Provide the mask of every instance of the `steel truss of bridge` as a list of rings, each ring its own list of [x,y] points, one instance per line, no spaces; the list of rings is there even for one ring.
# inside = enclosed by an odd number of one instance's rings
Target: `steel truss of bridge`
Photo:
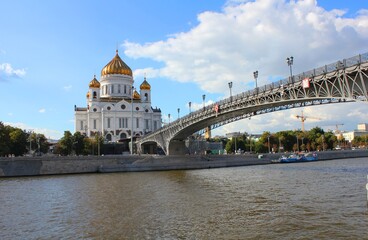
[[[156,131],[144,136],[136,142],[138,151],[142,152],[144,145],[154,143],[161,147],[167,155],[179,154],[180,155],[188,153],[185,145],[185,141],[188,137],[197,132],[201,134],[207,129],[214,129],[232,122],[262,114],[294,108],[317,105],[358,101],[368,101],[368,53],[365,53],[315,69],[251,90],[243,92],[207,106],[180,118],[173,122],[164,126]]]

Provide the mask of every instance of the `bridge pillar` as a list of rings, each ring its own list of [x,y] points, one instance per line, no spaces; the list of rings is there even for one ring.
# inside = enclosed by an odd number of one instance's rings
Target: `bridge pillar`
[[[185,140],[171,140],[169,144],[167,155],[184,155],[188,154],[188,149],[185,144]]]

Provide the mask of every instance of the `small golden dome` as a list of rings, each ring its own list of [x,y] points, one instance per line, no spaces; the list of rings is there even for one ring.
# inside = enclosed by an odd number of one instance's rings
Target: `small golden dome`
[[[140,89],[143,90],[150,90],[151,88],[150,84],[146,81],[146,78],[144,78],[144,80],[142,84],[140,85]]]
[[[133,98],[134,99],[141,99],[140,94],[135,90],[134,89]]]
[[[114,58],[103,68],[101,72],[101,76],[112,74],[120,74],[132,76],[132,71],[127,64],[122,61],[118,54],[118,50],[116,50],[116,54]]]
[[[89,98],[90,97],[90,93],[88,92],[87,91],[86,98]]]
[[[100,82],[96,79],[96,75],[94,75],[94,77],[89,84],[89,87],[92,88],[100,88]]]

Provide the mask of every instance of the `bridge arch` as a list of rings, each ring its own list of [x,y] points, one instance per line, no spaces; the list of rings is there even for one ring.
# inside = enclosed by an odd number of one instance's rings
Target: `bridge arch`
[[[325,104],[331,104],[358,101],[367,101],[368,97],[368,53],[354,57],[318,68],[281,81],[272,83],[228,98],[191,113],[143,137],[137,142],[138,150],[141,149],[141,145],[150,142],[156,142],[164,151],[168,155],[178,154],[181,155],[187,153],[185,141],[193,133],[202,131],[207,128],[213,129],[222,126],[226,124],[257,115],[299,107],[311,106]]]

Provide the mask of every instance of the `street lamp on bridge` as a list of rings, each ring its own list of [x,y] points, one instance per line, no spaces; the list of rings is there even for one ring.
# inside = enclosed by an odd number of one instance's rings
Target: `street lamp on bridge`
[[[254,71],[256,72],[253,72],[254,80],[255,78],[255,84],[257,85],[255,85],[257,89],[258,87],[257,83],[258,75],[258,71]]]
[[[203,108],[205,108],[205,99],[206,95],[204,93],[202,96],[203,104]]]
[[[180,117],[180,108],[177,109],[178,113],[178,120]]]
[[[188,103],[189,107],[189,114],[191,114],[191,104],[193,103],[190,102]]]
[[[232,88],[233,82],[229,82],[228,84],[230,92],[230,98],[233,98],[232,97]],[[232,100],[233,99],[231,99],[231,100]]]
[[[169,123],[170,125],[170,120],[171,114],[168,114]]]
[[[257,82],[258,76],[258,70],[254,72],[253,71],[253,75],[255,80],[256,92],[258,96],[258,86]]]
[[[293,56],[289,57],[286,58],[287,63],[290,68],[290,73],[291,81],[293,82],[292,68],[293,62]]]

